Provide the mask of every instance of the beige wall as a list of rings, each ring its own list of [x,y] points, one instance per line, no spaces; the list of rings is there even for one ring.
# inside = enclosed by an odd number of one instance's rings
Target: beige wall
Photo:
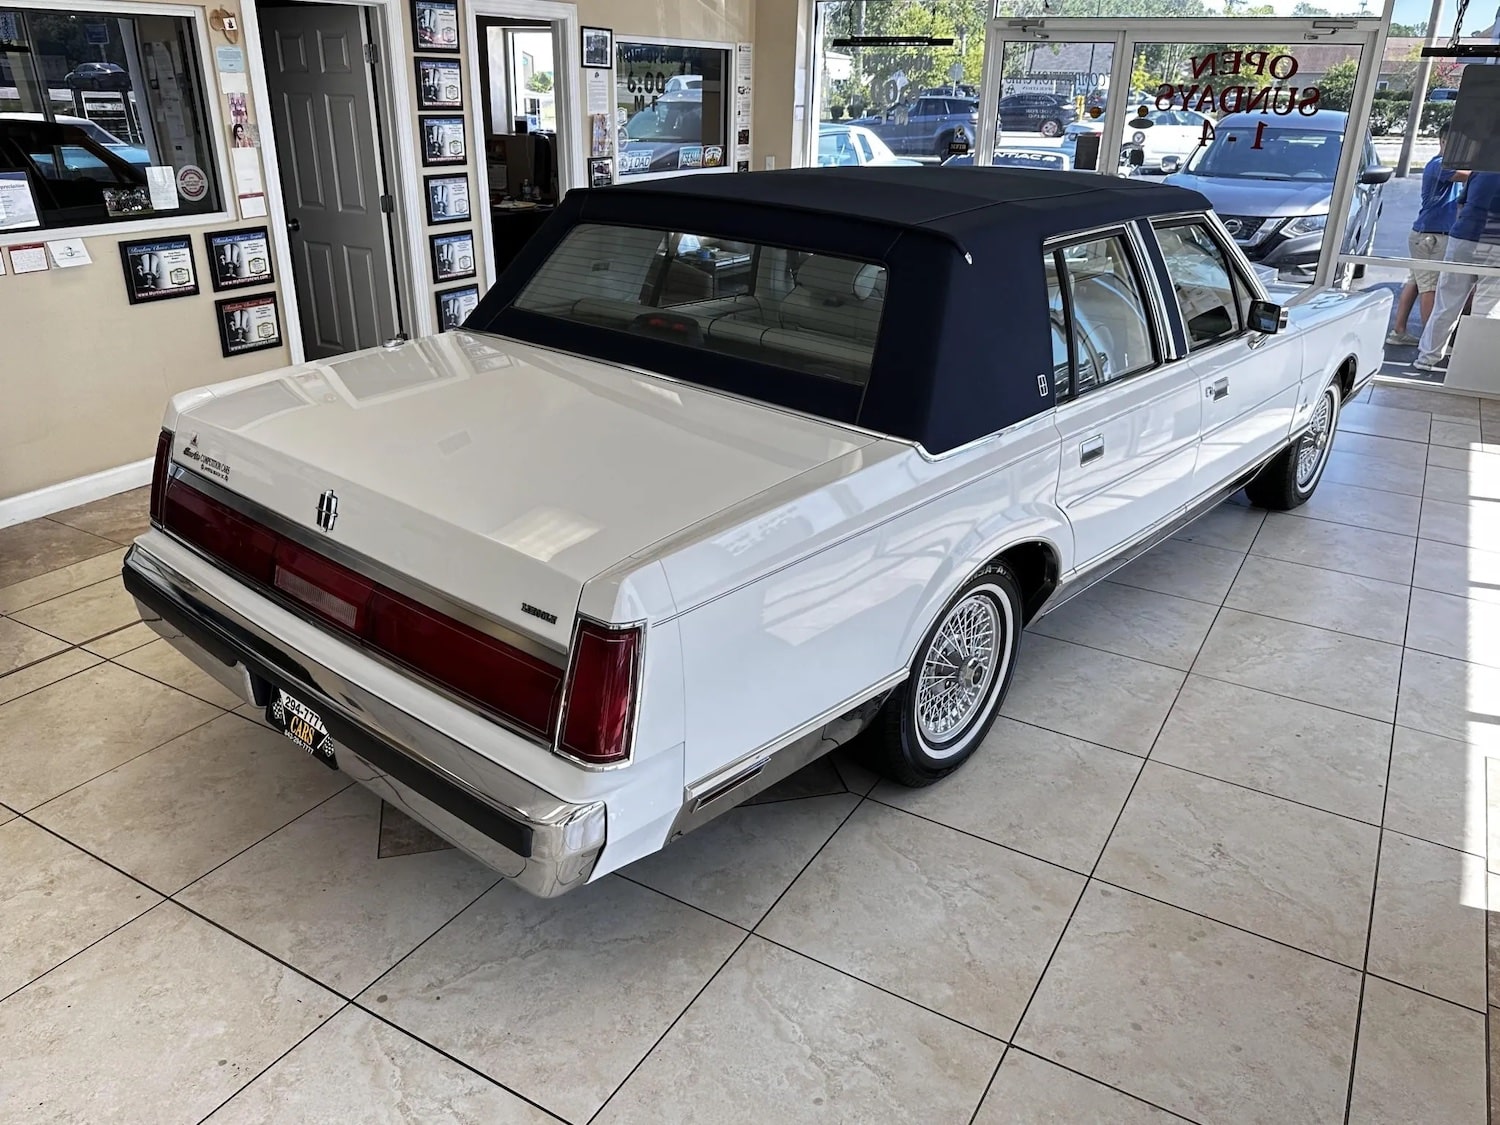
[[[250,353],[227,360],[222,357],[213,301],[231,293],[213,293],[202,231],[266,224],[267,220],[217,219],[190,226],[172,226],[129,235],[102,234],[84,239],[93,265],[19,276],[9,269],[0,282],[0,500],[152,456],[166,400],[179,391],[284,365],[290,360],[286,348]],[[118,247],[120,242],[190,233],[201,293],[133,306],[129,305]],[[50,233],[32,230],[0,235],[0,247],[44,241]],[[211,96],[217,95],[212,60],[202,60]],[[227,42],[221,34],[208,32],[214,47]],[[220,185],[233,210],[232,185]],[[262,293],[264,288],[246,289],[234,294]],[[227,104],[221,104],[221,120],[228,121]]]
[[[104,234],[86,239],[93,266],[0,279],[0,471],[0,500],[151,456],[166,399],[180,390],[280,367],[291,361],[287,347],[222,359],[213,304],[216,297],[207,276],[202,231],[265,224],[275,240],[279,233],[271,217],[243,222],[221,220],[124,236]],[[778,168],[790,164],[793,148],[793,87],[809,0],[578,0],[580,24],[610,28],[619,36],[755,43],[752,168],[763,168],[766,155],[775,155]],[[119,263],[119,241],[191,232],[202,292],[198,296],[130,306]],[[476,177],[483,110],[470,86],[468,13],[460,7],[461,46],[471,152],[467,166],[475,210],[482,206]],[[427,234],[462,231],[459,225],[428,229],[422,210],[411,221],[422,233],[422,256],[411,265],[419,280],[413,298],[433,309],[435,289],[427,256]],[[407,42],[400,51],[393,96],[407,100],[416,123],[409,3],[399,7]],[[39,241],[45,235],[24,232],[0,238],[0,245]],[[415,177],[460,169],[418,167],[404,172]],[[202,60],[208,82],[215,81],[212,58]],[[259,47],[241,35],[239,44],[248,54]],[[208,32],[213,46],[227,42],[221,33]],[[482,263],[481,227],[472,224]],[[421,154],[420,124],[414,148]],[[267,192],[279,190],[268,178]]]

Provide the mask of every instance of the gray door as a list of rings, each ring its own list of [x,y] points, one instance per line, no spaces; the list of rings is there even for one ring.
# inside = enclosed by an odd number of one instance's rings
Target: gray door
[[[264,51],[303,339],[307,359],[315,359],[376,345],[400,332],[386,216],[381,209],[380,153],[377,145],[371,70],[365,59],[362,8],[346,5],[294,4],[260,9]]]

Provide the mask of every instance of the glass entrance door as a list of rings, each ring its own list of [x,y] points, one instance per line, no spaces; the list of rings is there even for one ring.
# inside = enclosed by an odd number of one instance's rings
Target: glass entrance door
[[[1361,65],[1372,58],[1378,20],[1283,20],[1236,17],[1211,19],[1013,19],[992,21],[987,42],[978,157],[980,163],[1032,163],[1114,175],[1146,176],[1193,189],[1206,196],[1265,279],[1286,282],[1328,281],[1337,253],[1364,253],[1373,243],[1383,204],[1384,170],[1366,129],[1352,136],[1347,115],[1363,85],[1374,81]]]

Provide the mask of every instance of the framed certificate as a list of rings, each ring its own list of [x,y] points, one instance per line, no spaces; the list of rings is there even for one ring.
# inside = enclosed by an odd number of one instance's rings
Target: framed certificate
[[[215,302],[222,354],[225,358],[249,352],[278,347],[283,344],[276,293],[265,293],[243,297],[222,299]]]
[[[423,116],[418,117],[421,124],[423,164],[427,166],[450,164],[463,164],[467,162],[467,143],[464,117],[458,116]]]
[[[426,206],[427,225],[439,225],[469,221],[471,217],[469,183],[467,174],[430,175],[424,178]]]
[[[267,227],[255,227],[204,233],[204,237],[212,284],[215,292],[267,284],[275,282]]]
[[[119,243],[128,298],[132,305],[154,301],[194,295],[200,292],[190,238],[185,236]]]
[[[473,235],[469,230],[460,233],[429,235],[432,276],[435,283],[442,283],[476,276],[477,269]]]
[[[457,0],[413,0],[412,15],[416,50],[424,52],[448,52],[457,53],[459,49]]]
[[[462,105],[462,83],[460,62],[455,59],[440,59],[416,58],[416,78],[419,110],[459,109]]]
[[[476,308],[479,301],[479,291],[476,285],[436,292],[436,300],[439,331],[446,331],[460,327],[464,321]]]

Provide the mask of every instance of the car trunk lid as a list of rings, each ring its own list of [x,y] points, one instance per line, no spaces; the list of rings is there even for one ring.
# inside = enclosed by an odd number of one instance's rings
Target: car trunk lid
[[[565,651],[584,582],[660,539],[873,440],[850,429],[623,368],[486,335],[458,332],[281,371],[275,378],[229,384],[180,403],[172,460],[329,544],[329,554],[360,557]]]

